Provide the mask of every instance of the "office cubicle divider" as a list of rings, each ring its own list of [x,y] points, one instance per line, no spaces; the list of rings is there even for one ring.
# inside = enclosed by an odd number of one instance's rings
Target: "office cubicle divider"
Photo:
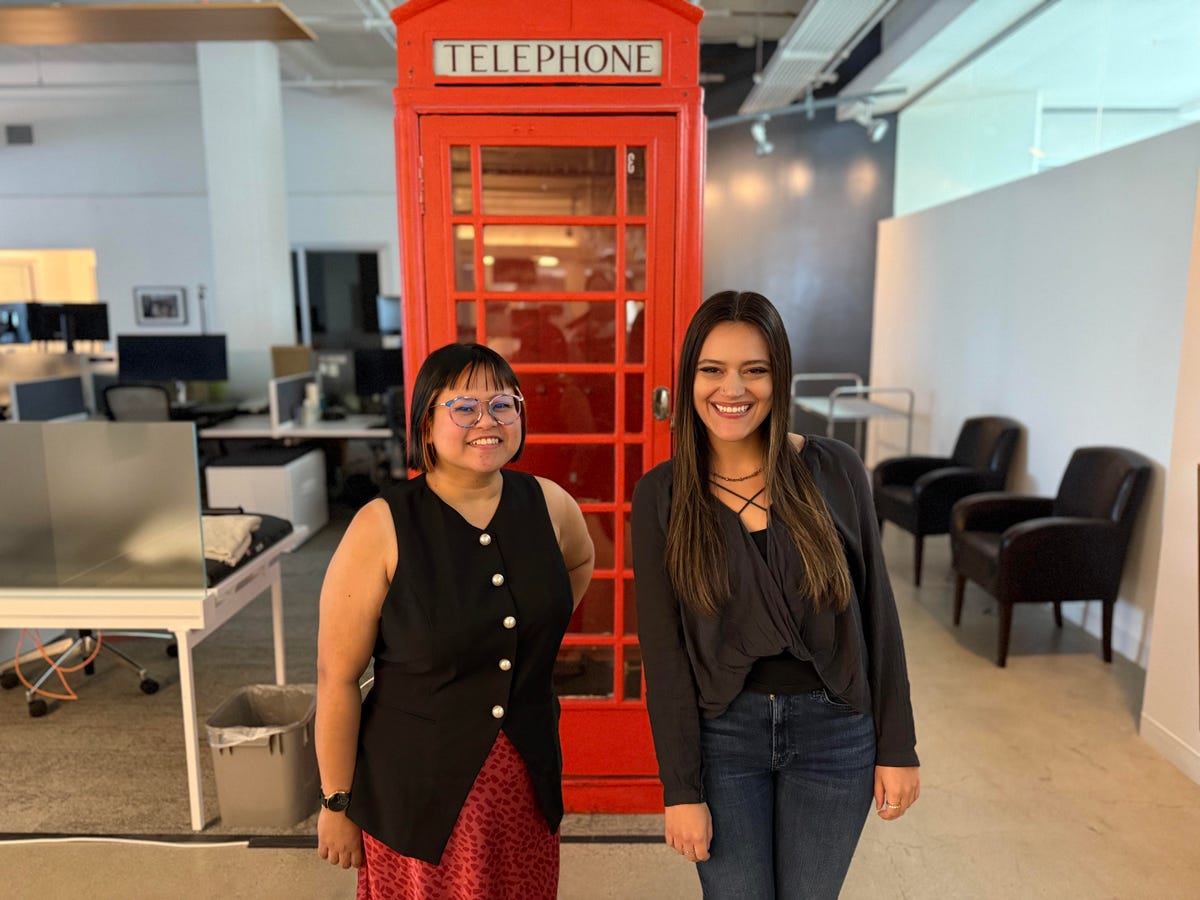
[[[17,422],[0,425],[0,471],[4,471],[7,508],[21,513],[0,518],[0,588],[108,589],[113,588],[177,588],[203,591],[206,583],[202,542],[199,479],[194,428],[189,423],[120,423],[98,422],[47,424]]]
[[[305,399],[306,385],[316,383],[316,376],[310,373],[305,375],[296,375],[270,379],[269,387],[270,423],[272,430],[277,430],[283,425],[294,422],[296,418],[296,412]]]
[[[85,401],[83,379],[77,375],[45,378],[10,384],[10,405],[9,418],[14,421],[35,422],[48,422],[87,421],[88,409]]]

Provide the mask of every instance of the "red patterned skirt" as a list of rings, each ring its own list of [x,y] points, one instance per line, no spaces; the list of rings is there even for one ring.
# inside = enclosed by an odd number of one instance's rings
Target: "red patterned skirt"
[[[363,832],[364,862],[358,872],[357,900],[555,900],[559,873],[559,834],[549,832],[523,759],[501,729],[460,813],[438,866],[400,854]]]

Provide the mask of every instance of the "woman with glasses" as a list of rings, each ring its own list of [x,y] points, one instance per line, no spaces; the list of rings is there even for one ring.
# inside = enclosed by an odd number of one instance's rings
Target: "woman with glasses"
[[[502,468],[520,456],[525,438],[525,404],[514,372],[502,357],[480,344],[450,344],[429,355],[413,385],[408,464],[421,474],[368,504],[356,515],[328,567],[320,602],[316,736],[323,806],[318,819],[319,855],[336,865],[358,867],[358,898],[555,898],[558,878],[558,828],[563,812],[557,702],[550,687],[553,665],[570,617],[590,581],[594,549],[578,504],[555,482]],[[358,681],[374,656],[374,683],[362,703]]]
[[[879,542],[869,480],[854,450],[838,440],[789,434],[791,352],[780,314],[764,296],[729,291],[710,296],[696,312],[683,339],[677,383],[674,458],[650,470],[637,484],[632,501],[633,562],[649,714],[664,791],[666,842],[697,866],[705,897],[728,899],[837,898],[871,805],[885,821],[902,817],[919,795],[915,734],[900,626]]]

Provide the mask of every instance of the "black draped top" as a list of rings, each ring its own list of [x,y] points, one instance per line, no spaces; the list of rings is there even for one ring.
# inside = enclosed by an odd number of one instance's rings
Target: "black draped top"
[[[551,689],[552,666],[572,612],[572,589],[540,486],[531,475],[503,470],[502,495],[493,519],[484,530],[473,526],[429,488],[423,475],[384,493],[392,514],[398,545],[397,567],[382,608],[374,654],[374,685],[364,701],[349,816],[361,828],[399,853],[437,865],[466,797],[502,727],[529,769],[547,827],[556,831],[563,813],[557,701]]]
[[[632,532],[640,640],[647,688],[647,701],[666,805],[703,801],[699,717],[719,717],[742,690],[758,661],[788,655],[810,663],[827,692],[874,718],[878,766],[917,766],[916,743],[902,635],[881,548],[868,477],[855,451],[844,442],[808,436],[800,453],[829,509],[842,542],[853,589],[848,609],[838,614],[826,608],[817,612],[797,588],[803,563],[786,529],[772,518],[768,524],[765,557],[734,511],[716,500],[730,573],[731,594],[716,617],[703,616],[682,605],[674,595],[663,561],[671,503],[672,461],[659,464],[640,480],[633,495]]]

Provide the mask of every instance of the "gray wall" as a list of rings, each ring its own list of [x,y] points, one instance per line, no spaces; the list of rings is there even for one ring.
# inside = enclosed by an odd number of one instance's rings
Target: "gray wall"
[[[767,124],[767,136],[775,147],[773,154],[758,158],[748,124],[726,127],[709,132],[704,241],[704,296],[725,289],[757,290],[777,304],[788,327],[795,372],[850,371],[869,377],[877,222],[892,215],[895,123],[881,142],[873,144],[857,122],[836,122],[830,109],[810,121],[803,115],[785,116]],[[797,426],[806,431],[824,428],[820,423],[799,421]]]

